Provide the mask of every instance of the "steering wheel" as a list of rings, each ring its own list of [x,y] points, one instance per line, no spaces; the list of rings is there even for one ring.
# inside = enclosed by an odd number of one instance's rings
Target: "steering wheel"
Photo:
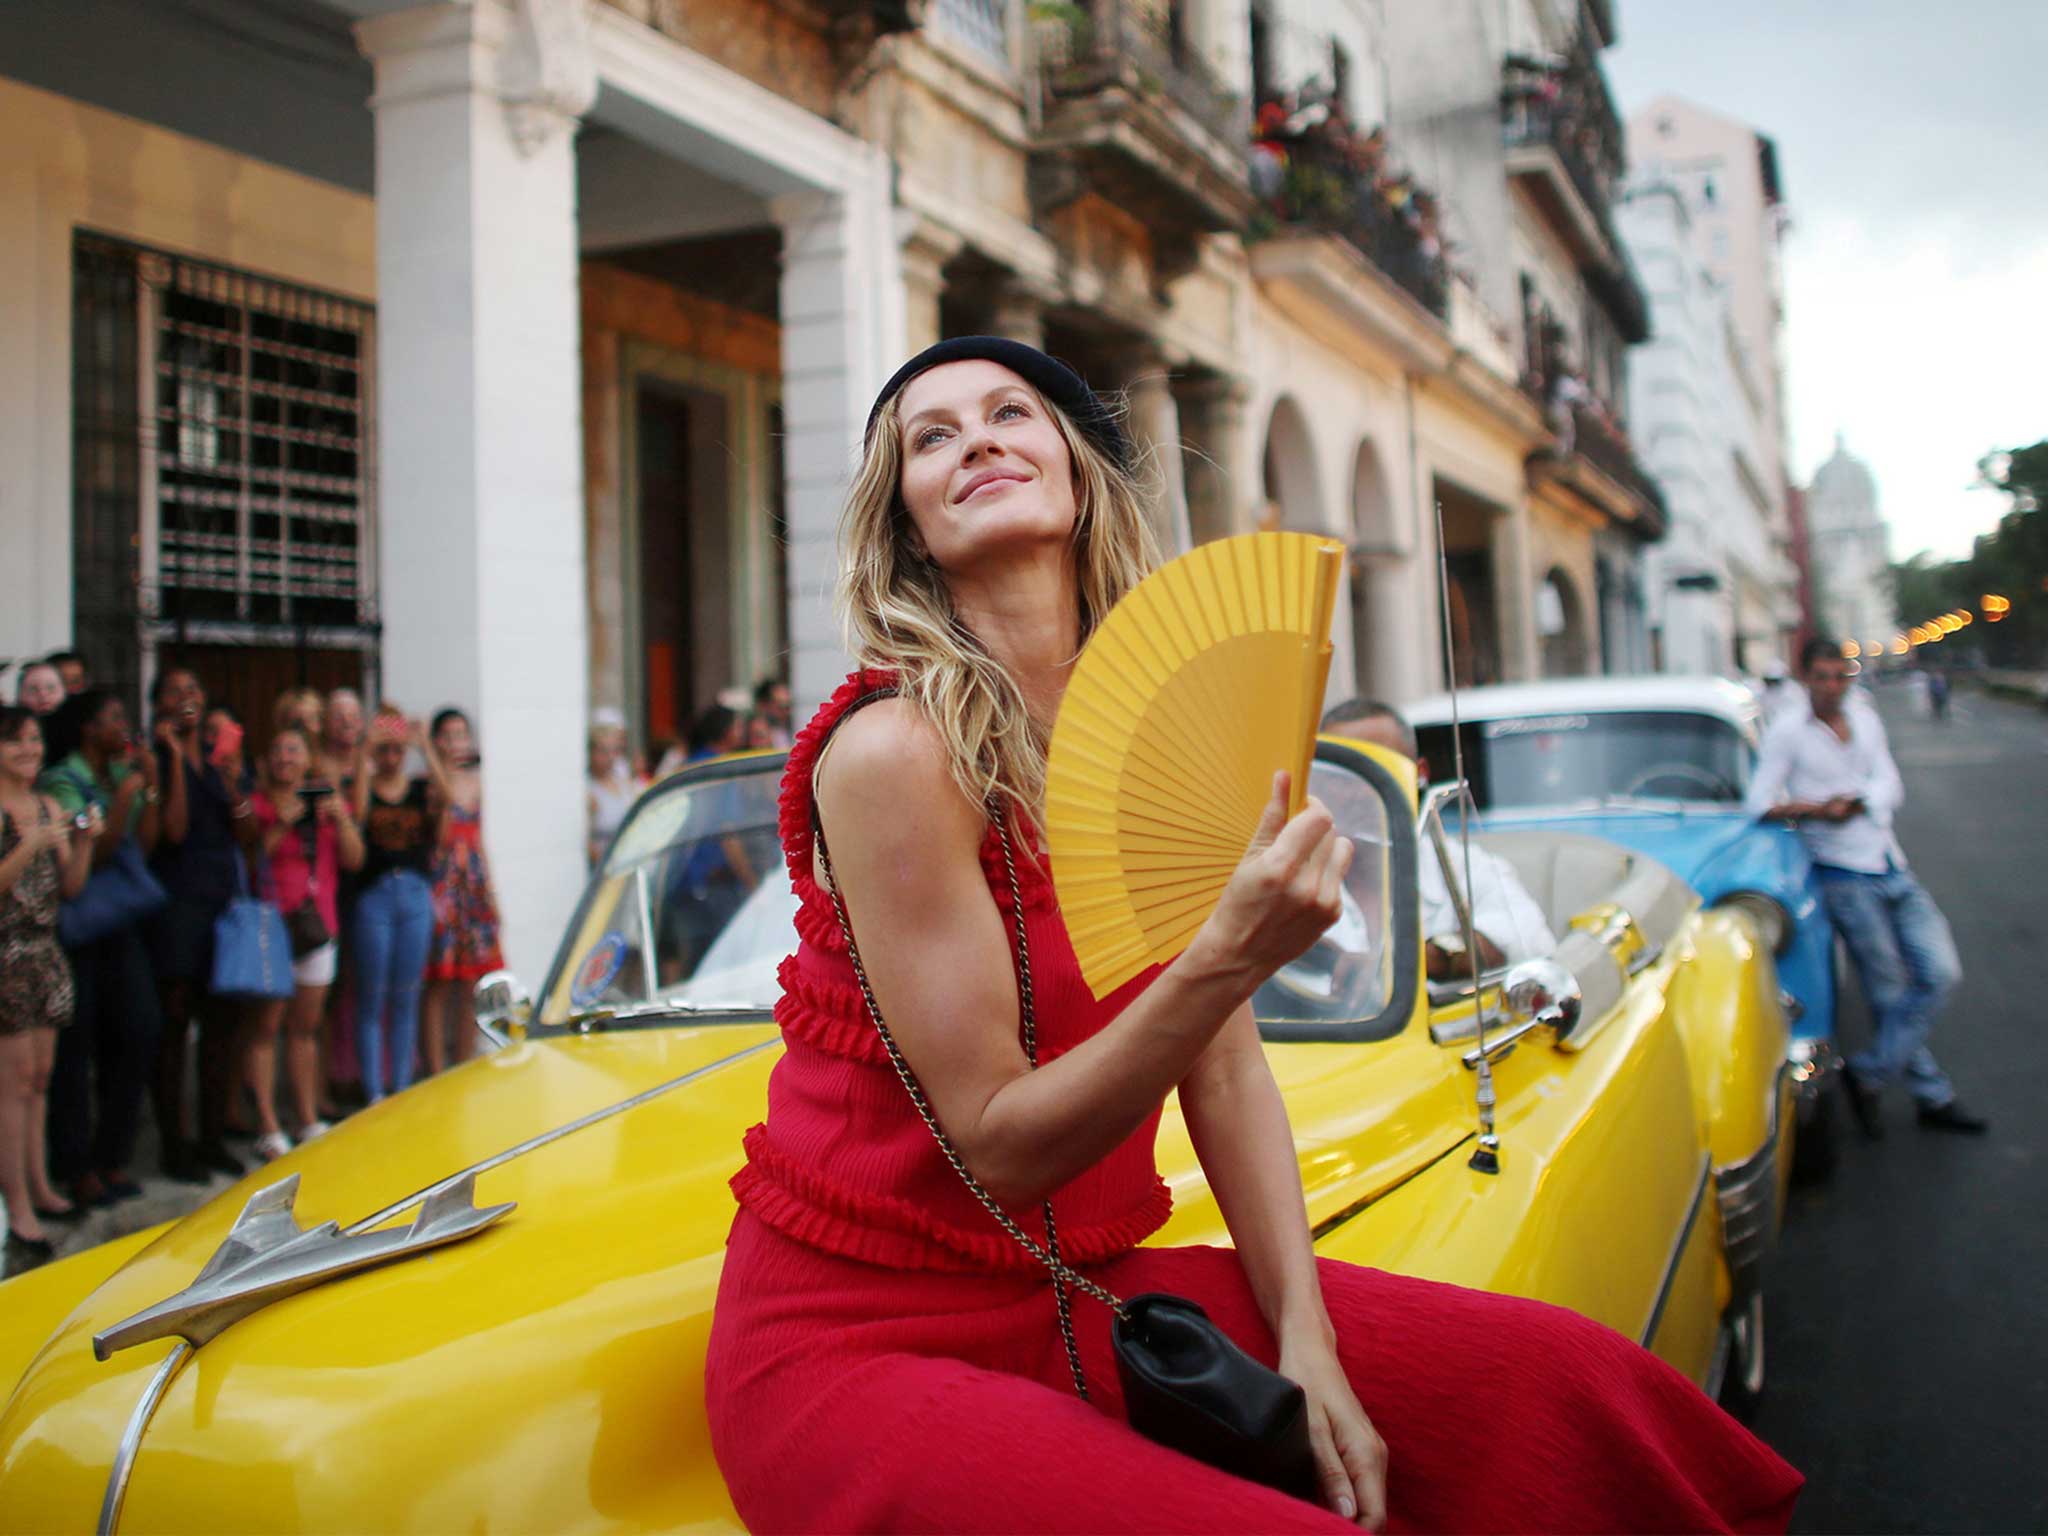
[[[1705,790],[1710,799],[1731,800],[1738,798],[1736,787],[1726,778],[1713,770],[1682,760],[1673,760],[1650,766],[1634,776],[1620,792],[1625,796],[1647,793],[1650,785],[1661,779],[1674,779],[1697,786]]]

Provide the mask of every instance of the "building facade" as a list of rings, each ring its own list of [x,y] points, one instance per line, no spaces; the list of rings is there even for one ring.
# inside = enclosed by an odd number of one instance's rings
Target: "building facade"
[[[1504,639],[1498,654],[1487,654],[1482,624],[1465,677],[1474,681],[1644,669],[1648,664],[1641,550],[1664,529],[1662,495],[1637,458],[1627,420],[1627,353],[1650,333],[1645,299],[1612,214],[1626,162],[1621,125],[1598,57],[1616,37],[1613,6],[1593,0],[1449,0],[1436,6],[1394,6],[1387,10],[1394,133],[1443,192],[1446,230],[1487,313],[1501,317],[1517,384],[1543,415],[1544,436],[1527,448],[1512,495],[1486,495],[1448,475],[1441,486],[1455,610],[1499,609]]]
[[[1828,636],[1881,654],[1896,632],[1897,617],[1890,575],[1892,559],[1890,530],[1879,509],[1878,489],[1868,465],[1848,452],[1839,433],[1832,455],[1818,467],[1803,496],[1813,563],[1817,629]]]
[[[1773,482],[1776,426],[1758,367],[1733,323],[1728,290],[1699,257],[1686,195],[1677,185],[1637,174],[1619,208],[1619,225],[1633,252],[1649,296],[1654,335],[1632,360],[1632,422],[1646,462],[1664,490],[1670,514],[1670,533],[1646,560],[1652,647],[1660,671],[1704,674],[1754,673],[1771,657],[1783,658],[1789,633],[1797,626],[1796,573],[1779,536],[1782,494]]]
[[[1331,687],[1404,699],[1438,687],[1445,668],[1435,570],[1441,505],[1460,673],[1470,681],[1599,668],[1624,653],[1637,543],[1660,513],[1623,440],[1531,361],[1553,333],[1580,337],[1591,402],[1620,401],[1620,349],[1640,327],[1606,210],[1620,139],[1602,93],[1596,170],[1587,170],[1577,117],[1528,118],[1510,85],[1512,44],[1471,30],[1457,78],[1474,89],[1476,173],[1426,130],[1412,100],[1442,88],[1401,9],[1329,0],[928,0],[288,0],[135,7],[112,0],[20,0],[0,12],[0,256],[0,442],[14,471],[0,487],[0,655],[22,657],[74,642],[134,701],[170,661],[189,662],[261,732],[282,686],[354,684],[419,712],[454,703],[476,719],[508,955],[532,976],[581,886],[583,742],[593,708],[618,708],[643,746],[677,735],[722,689],[783,675],[803,707],[828,692],[846,665],[830,607],[836,516],[874,388],[905,354],[941,336],[988,330],[1044,345],[1126,399],[1168,546],[1268,525],[1329,533],[1351,551]],[[1543,22],[1565,55],[1600,47],[1605,4]],[[1556,300],[1539,327],[1516,273]]]
[[[1759,423],[1746,461],[1761,499],[1767,566],[1745,568],[1761,582],[1730,593],[1727,619],[1736,642],[1733,666],[1754,671],[1768,655],[1787,649],[1813,618],[1800,599],[1807,582],[1791,501],[1784,375],[1784,297],[1781,250],[1789,222],[1776,143],[1752,126],[1673,95],[1662,95],[1632,114],[1626,125],[1630,160],[1637,185],[1669,189],[1686,210],[1677,238],[1683,253],[1723,294],[1735,351],[1733,363],[1745,411]],[[1672,593],[1668,585],[1652,595],[1655,602]]]

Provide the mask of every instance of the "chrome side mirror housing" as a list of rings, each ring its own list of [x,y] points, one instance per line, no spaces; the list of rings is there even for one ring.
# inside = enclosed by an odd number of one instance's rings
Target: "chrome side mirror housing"
[[[506,968],[488,972],[477,980],[473,990],[473,1015],[476,1026],[495,1048],[502,1048],[523,1036],[531,1017],[532,1003],[530,995],[513,972]]]
[[[1580,1023],[1583,1009],[1583,991],[1571,970],[1554,958],[1540,957],[1518,963],[1509,969],[1502,981],[1501,998],[1503,1008],[1512,1020],[1550,1029],[1559,1043],[1570,1038]]]

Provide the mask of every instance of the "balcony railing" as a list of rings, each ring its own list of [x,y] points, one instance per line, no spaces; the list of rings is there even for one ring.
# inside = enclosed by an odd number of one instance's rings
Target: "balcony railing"
[[[1297,133],[1270,130],[1256,145],[1255,190],[1260,192],[1270,218],[1280,225],[1311,228],[1342,237],[1432,314],[1443,320],[1448,313],[1448,267],[1443,252],[1435,197],[1405,177],[1389,173],[1382,133],[1359,134],[1334,119],[1327,119]]]
[[[1602,113],[1598,83],[1576,71],[1551,69],[1516,56],[1504,64],[1502,96],[1503,135],[1507,148],[1546,147],[1555,152],[1571,184],[1592,215],[1610,249],[1617,248],[1611,213],[1612,191],[1621,174],[1621,155]]]
[[[1643,468],[1635,456],[1627,434],[1602,411],[1592,406],[1580,405],[1573,408],[1574,448],[1603,473],[1647,502],[1654,511],[1655,528],[1661,529],[1668,524],[1668,512],[1661,486]]]

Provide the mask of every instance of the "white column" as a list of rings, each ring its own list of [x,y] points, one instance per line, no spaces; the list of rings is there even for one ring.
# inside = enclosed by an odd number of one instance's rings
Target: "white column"
[[[356,37],[376,69],[375,119],[379,336],[379,555],[384,690],[415,713],[453,704],[472,715],[483,756],[485,823],[508,963],[535,985],[561,937],[584,880],[584,745],[587,692],[574,131],[591,85],[577,70],[574,6],[532,6],[532,24],[495,0],[395,12],[360,24]]]
[[[1153,522],[1163,552],[1169,559],[1192,548],[1179,411],[1164,358],[1146,354],[1135,362],[1126,391],[1129,404],[1129,429],[1142,459],[1149,461],[1158,496]]]
[[[791,616],[790,679],[799,719],[835,688],[850,666],[830,601],[839,569],[836,528],[875,390],[909,354],[902,257],[890,207],[889,161],[877,149],[839,191],[793,194],[770,205],[784,237],[780,305],[782,334],[785,484]]]

